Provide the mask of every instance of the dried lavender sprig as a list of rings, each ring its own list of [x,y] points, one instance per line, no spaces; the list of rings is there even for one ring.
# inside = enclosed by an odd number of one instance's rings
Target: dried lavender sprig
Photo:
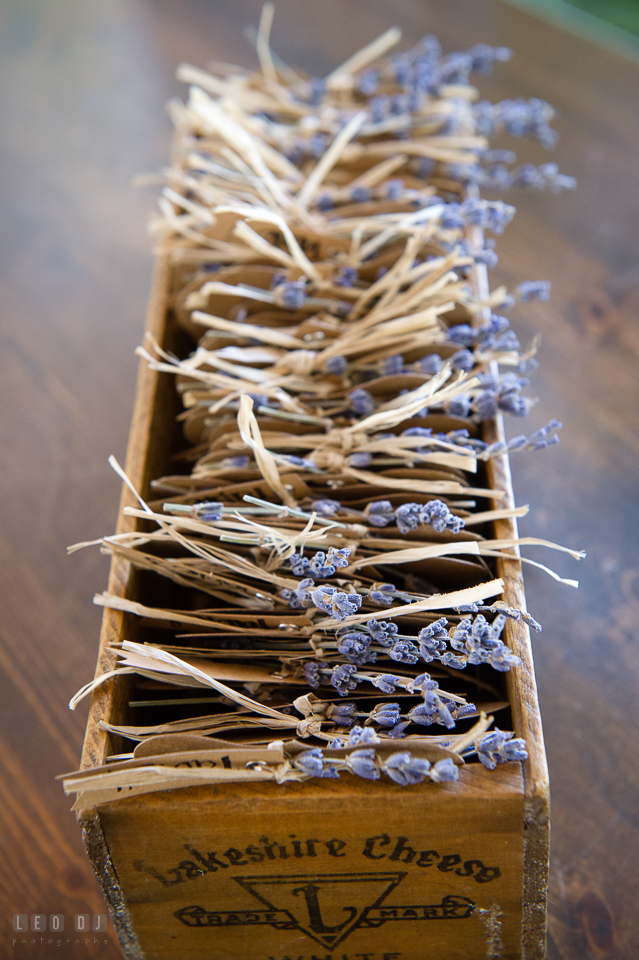
[[[244,495],[243,500],[263,507],[281,516],[285,516],[289,515],[303,519],[308,520],[312,519],[312,514],[295,508],[280,504],[273,504],[255,497],[248,495]],[[345,525],[338,522],[326,519],[327,515],[317,510],[315,520],[318,524],[334,526],[345,528]]]
[[[318,551],[310,559],[298,553],[293,553],[288,561],[294,576],[306,577],[309,573],[318,578],[325,578],[334,575],[337,567],[348,567],[348,558],[351,552],[350,548],[340,548],[330,547],[327,553],[323,551]]]
[[[479,226],[498,234],[503,232],[505,226],[510,223],[516,211],[515,207],[500,200],[492,201],[475,198],[469,198],[461,203],[453,202],[449,203],[442,210],[439,217],[442,228],[446,230],[462,230],[468,225]]]
[[[515,137],[527,136],[537,139],[546,147],[555,146],[558,134],[548,125],[554,116],[554,110],[548,103],[538,98],[520,99],[506,100],[493,104],[488,101],[480,101],[473,106],[472,111],[478,131],[488,136],[503,131]]]
[[[537,632],[542,632],[542,626],[526,611],[510,606],[503,601],[496,601],[492,604],[488,605],[477,603],[461,606],[457,608],[460,613],[477,613],[483,610],[500,614],[510,619],[517,621],[521,619]]]
[[[497,441],[489,446],[481,453],[477,454],[478,459],[486,460],[493,456],[499,455],[506,452],[510,453],[515,451],[544,449],[548,447],[559,443],[560,439],[557,433],[562,427],[562,422],[553,419],[528,437],[521,435],[513,438],[507,442]]]
[[[371,728],[355,727],[349,733],[348,748],[357,747],[342,758],[326,757],[322,749],[318,747],[299,753],[291,762],[292,767],[311,777],[330,778],[339,778],[339,771],[346,771],[365,779],[378,780],[382,772],[401,785],[412,785],[420,783],[428,778],[437,783],[457,781],[459,777],[457,766],[451,758],[446,758],[432,765],[426,758],[415,758],[407,751],[395,752],[385,759],[378,755],[375,746],[381,742]]]
[[[470,617],[464,619],[449,632],[446,628],[448,624],[447,618],[442,618],[420,631],[419,638],[419,650],[424,661],[440,660],[444,665],[457,669],[463,669],[469,664],[477,665],[486,663],[501,672],[508,672],[512,667],[520,665],[521,660],[499,639],[507,618],[502,614],[498,615],[490,625],[482,614],[478,614],[473,621]]]
[[[196,504],[183,504],[163,503],[163,510],[165,513],[176,514],[185,514],[205,522],[215,522],[220,520],[225,512],[225,508],[223,503],[215,501],[206,501]]]
[[[370,524],[377,527],[385,527],[396,521],[400,533],[404,534],[418,528],[420,524],[432,526],[437,533],[448,529],[457,534],[465,525],[465,521],[451,512],[447,505],[440,500],[430,500],[426,504],[410,503],[404,504],[395,509],[389,501],[373,501],[368,504],[365,514]]]
[[[505,191],[515,187],[540,190],[549,189],[554,193],[577,188],[577,182],[574,177],[561,173],[556,163],[552,162],[536,166],[529,162],[510,171],[504,163],[513,163],[517,156],[510,151],[486,151],[480,158],[480,164],[449,164],[448,169],[449,175],[464,182],[479,185],[491,190]],[[500,159],[500,153],[505,159]]]
[[[340,695],[345,696],[357,686],[358,681],[367,680],[386,693],[393,693],[396,687],[401,687],[411,693],[421,692],[425,701],[409,713],[410,721],[423,725],[442,724],[451,730],[455,725],[455,720],[475,712],[474,704],[455,702],[440,692],[438,683],[425,673],[411,680],[390,674],[385,674],[371,677],[357,673],[357,668],[349,663],[333,669],[330,683],[337,688]],[[320,669],[320,674],[329,672]]]
[[[376,705],[370,713],[352,710],[346,715],[330,713],[330,718],[339,726],[351,727],[355,722],[356,717],[366,718],[366,724],[375,723],[391,738],[400,738],[405,736],[405,729],[412,723],[429,726],[440,721],[436,715],[426,709],[426,705],[422,703],[413,708],[407,713],[402,713],[399,704],[385,701]],[[441,697],[442,702],[455,720],[461,719],[474,713],[475,709],[473,704],[460,705],[445,697]]]
[[[339,620],[346,619],[343,607],[345,602],[360,608],[363,597],[367,596],[372,602],[389,607],[393,601],[409,602],[422,598],[422,594],[415,594],[397,590],[392,584],[380,584],[371,588],[359,587],[360,592],[338,593],[334,586],[316,587],[313,578],[304,576],[309,570],[302,564],[291,571],[296,575],[300,575],[304,577],[294,590],[287,588],[280,589],[280,597],[294,609],[304,609],[312,604],[326,613],[330,597],[333,604],[340,604],[332,614]],[[342,553],[342,560],[347,547],[340,550],[334,550],[333,558]],[[320,556],[317,561],[318,566],[322,562]],[[328,571],[323,575],[332,576]],[[301,569],[301,574],[295,571]],[[298,555],[296,563],[300,559]],[[342,600],[346,597],[347,601]]]
[[[353,664],[361,665],[376,661],[376,653],[370,646],[374,641],[387,650],[390,657],[395,661],[410,664],[417,663],[420,655],[424,661],[428,663],[438,660],[447,666],[462,670],[468,665],[488,664],[500,672],[507,672],[513,667],[520,665],[521,661],[499,638],[506,622],[506,616],[501,612],[490,625],[481,613],[472,620],[469,616],[447,630],[448,620],[443,617],[421,630],[417,637],[399,635],[397,624],[390,622],[371,620],[358,629],[345,632],[337,631],[338,649]]]
[[[325,678],[330,677],[329,683],[338,690],[340,696],[346,696],[362,682],[369,682],[386,693],[393,693],[397,687],[401,688],[412,694],[421,692],[425,702],[412,711],[410,717],[415,722],[427,725],[440,722],[449,728],[454,728],[456,719],[475,712],[475,705],[464,702],[458,702],[440,692],[438,683],[425,673],[411,679],[390,674],[371,675],[359,673],[355,664],[342,664],[331,668],[325,661],[308,661],[303,665],[306,682],[314,689],[319,688]]]

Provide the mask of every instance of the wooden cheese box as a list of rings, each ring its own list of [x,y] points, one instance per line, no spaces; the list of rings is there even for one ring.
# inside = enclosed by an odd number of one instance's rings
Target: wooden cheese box
[[[507,621],[507,643],[521,658],[523,665],[505,675],[512,727],[527,743],[529,759],[525,764],[507,763],[491,772],[476,762],[461,767],[459,782],[401,787],[389,781],[370,782],[352,777],[296,783],[227,783],[140,794],[80,811],[79,818],[87,851],[105,895],[125,956],[131,960],[423,960],[544,958],[549,832],[548,779],[528,629],[524,622]],[[152,478],[162,475],[179,443],[178,404],[173,377],[149,370],[142,362],[125,470],[144,497]],[[100,685],[92,699],[81,769],[102,765],[108,756],[125,748],[99,725],[125,723],[130,677]],[[163,256],[156,264],[147,327],[166,351],[190,349],[172,314],[172,299],[185,280],[184,269]],[[117,658],[109,646],[139,636],[139,618],[106,608],[96,675],[113,669]],[[134,600],[138,595],[141,577],[119,558],[113,558],[108,591]],[[525,606],[520,562],[500,559],[497,572],[506,582],[504,599],[515,607]],[[490,487],[508,491],[500,506],[513,505],[508,459],[497,457],[487,465]],[[517,537],[515,520],[495,521],[496,537]],[[135,520],[121,515],[118,532],[134,529]],[[500,437],[501,423],[491,423],[492,439]],[[125,487],[121,505],[134,504]]]

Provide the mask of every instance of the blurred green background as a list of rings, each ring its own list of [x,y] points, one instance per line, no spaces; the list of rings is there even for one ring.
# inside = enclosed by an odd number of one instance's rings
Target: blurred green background
[[[639,36],[639,0],[532,0],[528,0],[528,5],[533,7],[544,8],[550,13],[560,14],[565,11],[567,6],[578,9],[634,34]]]

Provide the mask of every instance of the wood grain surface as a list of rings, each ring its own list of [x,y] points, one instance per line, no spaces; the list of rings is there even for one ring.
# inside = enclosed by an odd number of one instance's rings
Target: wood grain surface
[[[3,216],[0,302],[2,310],[0,532],[0,764],[0,955],[38,960],[119,957],[113,935],[79,938],[73,931],[74,914],[104,912],[103,901],[82,849],[79,831],[55,775],[78,766],[86,709],[70,714],[65,702],[94,671],[100,616],[90,597],[105,586],[108,565],[96,550],[65,557],[66,544],[108,533],[114,525],[121,484],[105,463],[109,453],[124,457],[135,384],[134,350],[143,326],[152,257],[144,226],[154,203],[152,190],[133,191],[129,179],[166,163],[170,134],[163,103],[181,91],[172,74],[182,59],[204,66],[209,58],[254,64],[241,29],[259,18],[258,0],[7,0],[0,6],[1,208]],[[500,262],[493,280],[551,279],[554,299],[517,307],[513,325],[525,342],[538,331],[544,336],[533,390],[542,398],[530,416],[537,427],[555,415],[565,423],[561,446],[512,458],[517,501],[533,505],[520,533],[551,538],[589,553],[576,575],[571,558],[556,561],[565,577],[581,576],[580,592],[553,582],[534,568],[525,576],[529,608],[545,627],[534,639],[537,676],[550,764],[553,824],[548,960],[632,960],[638,956],[639,720],[635,708],[639,668],[634,627],[639,618],[637,367],[639,351],[639,132],[635,118],[639,66],[497,0],[278,0],[272,41],[285,60],[322,75],[394,22],[402,27],[407,44],[435,31],[448,51],[482,41],[512,46],[516,56],[481,87],[488,98],[541,96],[558,107],[561,141],[552,158],[581,182],[576,195],[512,194],[519,213],[499,243]],[[12,945],[14,913],[63,913],[67,920],[62,947],[50,934]],[[522,144],[521,156],[539,162],[550,157],[541,149]],[[507,423],[512,436],[523,424]]]

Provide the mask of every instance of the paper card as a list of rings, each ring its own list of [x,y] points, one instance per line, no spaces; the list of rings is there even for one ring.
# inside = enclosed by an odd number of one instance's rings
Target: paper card
[[[267,290],[270,288],[272,277],[282,269],[276,266],[256,265],[243,265],[224,268],[212,274],[207,273],[199,275],[178,294],[175,301],[175,313],[178,323],[191,334],[196,341],[200,339],[203,333],[203,325],[194,323],[190,318],[192,310],[196,309],[226,318],[233,306],[248,299],[240,293],[213,293],[206,295],[200,295],[201,287],[213,281],[236,285],[241,283]],[[256,302],[251,301],[247,308]]]
[[[149,737],[138,744],[133,753],[136,760],[145,757],[176,753],[181,753],[194,750],[199,751],[226,750],[234,745],[227,741],[191,733],[173,733]]]

